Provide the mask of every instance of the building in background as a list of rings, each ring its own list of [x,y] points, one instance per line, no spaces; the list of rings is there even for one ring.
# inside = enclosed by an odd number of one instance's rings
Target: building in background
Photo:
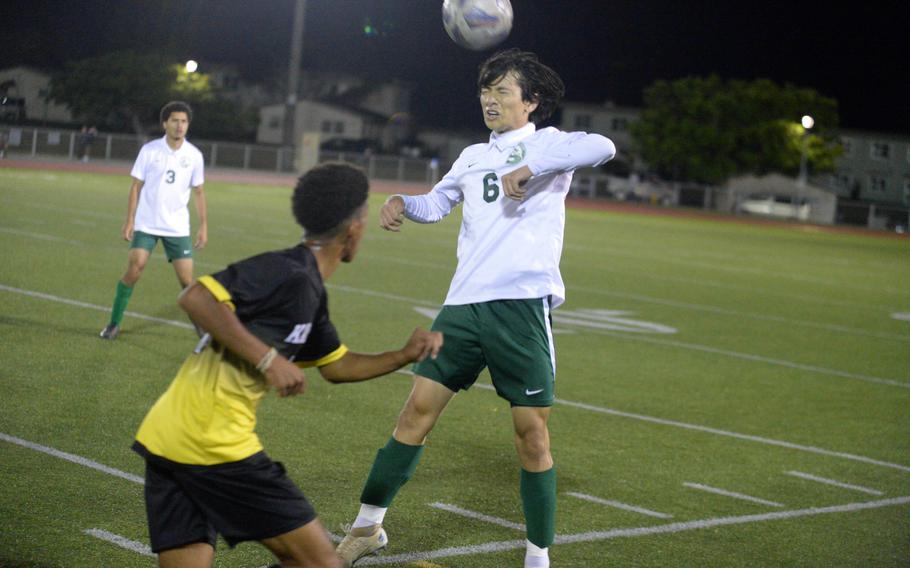
[[[617,147],[617,156],[610,162],[618,162],[611,167],[617,167],[620,163],[625,166],[626,170],[632,171],[642,169],[645,165],[637,156],[634,150],[634,144],[629,128],[630,124],[638,120],[641,110],[635,107],[620,106],[608,101],[602,104],[582,103],[566,101],[562,104],[559,128],[564,131],[582,131],[601,134],[611,139]]]
[[[335,146],[336,150],[354,152],[379,149],[384,141],[391,146],[392,142],[391,138],[386,140],[389,117],[365,110],[333,103],[305,99],[296,102],[294,122],[295,140],[300,140],[304,133],[319,133],[321,143]],[[260,121],[257,133],[257,142],[272,144],[283,144],[283,130],[286,107],[283,103],[260,107]]]
[[[73,120],[72,114],[67,106],[58,104],[48,99],[49,86],[51,78],[50,74],[34,68],[25,66],[19,66],[0,70],[0,121],[7,122],[16,122],[25,121],[51,123],[67,123]]]
[[[414,126],[410,117],[411,85],[398,81],[375,83],[364,78],[342,73],[304,71],[302,75],[294,121],[294,140],[300,140],[304,133],[318,132],[323,144],[335,145],[334,149],[355,151],[359,148],[395,153],[401,144],[414,136]],[[260,107],[260,123],[257,135],[257,142],[279,144],[283,141],[284,102]]]
[[[811,184],[832,192],[842,199],[910,207],[910,137],[865,131],[842,129],[839,134],[845,151],[836,162],[835,172],[810,177]],[[617,146],[617,160],[626,162],[632,172],[648,169],[636,154],[629,127],[640,115],[641,109],[618,106],[608,102],[602,105],[566,102],[563,106],[560,128],[564,130],[581,130],[598,133],[611,138]]]
[[[844,150],[843,155],[838,159],[835,172],[831,174],[827,187],[840,197],[845,199],[910,206],[910,137],[857,130],[841,130],[841,139]]]

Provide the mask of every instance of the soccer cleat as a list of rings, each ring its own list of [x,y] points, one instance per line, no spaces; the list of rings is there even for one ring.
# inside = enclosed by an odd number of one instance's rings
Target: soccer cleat
[[[102,339],[110,340],[114,340],[118,337],[120,329],[119,325],[111,324],[103,329],[99,334]]]
[[[342,558],[345,568],[350,568],[360,559],[366,556],[376,554],[387,547],[388,539],[385,531],[379,524],[366,527],[354,528],[347,531],[345,536],[336,549],[336,553]]]

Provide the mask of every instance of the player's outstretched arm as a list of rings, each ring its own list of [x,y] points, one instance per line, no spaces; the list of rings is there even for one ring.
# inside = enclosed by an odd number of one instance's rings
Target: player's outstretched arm
[[[305,393],[307,384],[303,371],[295,365],[279,354],[271,354],[271,348],[250,332],[242,323],[228,306],[218,301],[206,287],[196,282],[182,292],[177,302],[191,319],[204,329],[216,340],[227,348],[253,365],[264,367],[263,374],[268,384],[276,388],[280,396],[288,396]]]
[[[364,381],[390,373],[410,363],[423,360],[427,357],[436,358],[443,343],[443,333],[428,331],[418,327],[414,330],[405,346],[399,350],[375,354],[361,354],[348,351],[341,359],[319,368],[321,375],[330,382],[335,383]]]

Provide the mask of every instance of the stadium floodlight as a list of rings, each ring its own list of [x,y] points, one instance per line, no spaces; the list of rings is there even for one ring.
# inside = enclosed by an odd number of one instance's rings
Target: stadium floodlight
[[[804,115],[801,120],[801,123],[804,129],[809,129],[813,128],[814,124],[814,118],[809,115]]]
[[[189,73],[194,73],[198,68],[198,63],[194,60],[191,59],[186,62],[185,67],[186,71]]]

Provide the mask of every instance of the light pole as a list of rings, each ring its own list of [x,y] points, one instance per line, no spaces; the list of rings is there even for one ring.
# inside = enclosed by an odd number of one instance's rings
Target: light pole
[[[814,125],[814,119],[809,115],[804,115],[801,119],[801,124],[803,129],[800,142],[801,152],[798,181],[797,182],[796,199],[794,204],[796,217],[801,220],[807,220],[802,218],[803,200],[802,195],[807,183],[807,144],[808,132]]]
[[[805,187],[807,179],[807,140],[808,132],[814,125],[814,119],[808,115],[804,115],[801,120],[801,124],[803,128],[801,140],[801,154],[799,174],[798,183],[801,188]]]
[[[194,73],[198,68],[198,64],[196,61],[191,59],[186,62],[185,67],[187,73]]]
[[[301,58],[304,28],[304,20],[306,5],[306,0],[296,0],[294,12],[288,71],[288,93],[285,103],[285,112],[283,132],[283,145],[292,147],[296,146],[295,135],[294,131]]]

